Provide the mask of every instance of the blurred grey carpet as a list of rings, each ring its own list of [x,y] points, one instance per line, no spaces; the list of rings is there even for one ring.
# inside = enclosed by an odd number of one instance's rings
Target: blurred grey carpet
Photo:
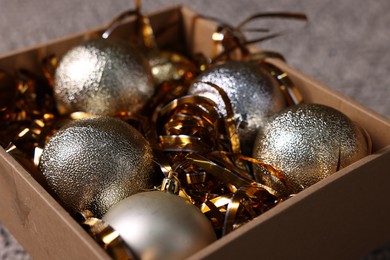
[[[279,52],[285,56],[289,64],[308,75],[330,86],[367,107],[385,116],[390,118],[390,26],[390,0],[341,0],[337,1],[325,0],[276,0],[272,1],[258,0],[225,1],[221,0],[207,1],[143,0],[143,9],[145,13],[173,4],[183,4],[200,13],[218,17],[234,25],[255,12],[276,11],[302,12],[309,16],[309,26],[284,36],[264,43],[258,47]],[[107,24],[115,16],[125,10],[133,7],[133,1],[85,0],[52,1],[46,0],[27,1],[23,0],[0,0],[0,54],[44,43],[47,41]],[[28,259],[29,257],[4,228],[0,224],[0,259]],[[368,259],[390,259],[390,243],[366,257]]]

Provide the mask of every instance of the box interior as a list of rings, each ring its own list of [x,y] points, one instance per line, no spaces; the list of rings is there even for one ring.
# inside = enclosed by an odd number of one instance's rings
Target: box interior
[[[305,190],[294,197],[279,205],[237,230],[219,240],[193,256],[192,259],[207,258],[211,259],[236,256],[245,257],[283,258],[300,257],[353,257],[360,256],[390,239],[390,226],[385,224],[390,214],[390,206],[384,198],[390,197],[390,191],[385,184],[390,182],[390,176],[385,168],[390,158],[390,124],[387,119],[357,104],[314,80],[310,79],[278,60],[270,59],[269,61],[288,73],[303,94],[306,101],[329,105],[342,111],[368,131],[372,139],[374,153]],[[46,191],[42,188],[20,164],[2,149],[0,149],[0,165],[1,171],[0,190],[4,199],[0,200],[0,207],[4,209],[0,213],[0,219],[34,258],[53,258],[90,259],[109,259],[107,254],[94,241]],[[185,7],[177,6],[151,14],[151,22],[158,37],[158,43],[161,48],[173,48],[178,51],[195,54],[200,52],[209,55],[212,49],[211,36],[217,25],[202,18]],[[59,58],[71,47],[82,41],[96,36],[102,32],[102,27],[92,31],[57,40],[44,45],[6,55],[0,58],[0,68],[5,68],[11,72],[21,68],[25,68],[41,75],[41,60],[51,54],[56,54]],[[134,29],[130,21],[116,30],[112,37],[126,38],[130,31]]]

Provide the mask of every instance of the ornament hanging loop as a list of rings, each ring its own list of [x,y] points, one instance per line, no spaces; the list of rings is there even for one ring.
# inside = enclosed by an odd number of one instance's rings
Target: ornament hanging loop
[[[153,49],[158,49],[158,47],[153,30],[153,29],[151,25],[150,20],[149,18],[145,16],[141,16],[139,20],[140,23],[139,28],[140,26],[139,30],[141,31],[141,37],[143,44],[146,48]]]
[[[163,179],[161,187],[161,191],[177,195],[179,194],[180,186],[180,182],[178,178],[178,174],[176,172],[170,171],[172,172],[169,172],[168,176]]]

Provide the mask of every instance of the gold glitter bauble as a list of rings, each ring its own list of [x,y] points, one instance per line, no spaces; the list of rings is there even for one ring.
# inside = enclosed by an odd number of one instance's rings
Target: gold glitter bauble
[[[229,98],[234,112],[234,118],[237,124],[242,150],[244,154],[251,153],[253,144],[258,128],[264,126],[267,118],[287,106],[283,95],[276,80],[262,67],[249,62],[237,61],[229,61],[219,65],[215,66],[207,70],[197,77],[194,82],[190,87],[189,94],[203,96],[211,99],[217,104],[219,112],[226,116],[225,104],[217,90],[208,84],[200,82],[211,82],[224,90]]]
[[[361,129],[356,125],[345,115],[337,110],[327,106],[316,104],[302,104],[304,105],[290,107],[274,116],[266,126],[260,130],[254,146],[253,157],[271,165],[284,172],[285,182],[286,187],[270,175],[264,172],[260,169],[256,176],[262,181],[275,188],[284,190],[283,192],[287,194],[296,193],[329,176],[339,169],[343,168],[369,154],[369,146],[365,135]]]
[[[63,204],[72,214],[85,210],[90,210],[95,216],[100,217],[113,205],[123,199],[142,190],[152,188],[157,174],[154,171],[152,149],[144,138],[136,129],[124,122],[108,116],[96,116],[73,121],[62,128],[49,140],[44,149],[39,166],[49,185],[60,199]]]
[[[141,259],[165,259],[169,260],[184,259],[215,241],[216,236],[209,220],[202,214],[200,210],[179,196],[159,191],[153,191],[151,192],[145,192],[134,195],[120,202],[108,211],[103,220],[115,229],[136,255]]]
[[[192,62],[188,59],[183,56],[176,53],[164,51],[149,50],[145,52],[145,56],[149,63],[156,83],[160,84],[167,81],[175,80],[179,80],[183,78],[191,79],[194,76],[196,69]]]
[[[55,72],[54,89],[55,96],[60,113],[67,113],[79,111],[102,115],[114,115],[120,112],[128,112],[133,113],[138,111],[148,100],[154,93],[155,89],[152,75],[148,64],[146,60],[137,49],[118,41],[100,39],[96,39],[84,43],[73,48],[67,52],[60,62]]]

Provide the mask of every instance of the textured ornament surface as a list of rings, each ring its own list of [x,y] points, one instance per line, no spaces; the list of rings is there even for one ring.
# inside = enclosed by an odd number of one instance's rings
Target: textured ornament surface
[[[175,53],[164,51],[149,50],[144,54],[149,63],[156,83],[160,84],[167,81],[174,80],[178,80],[187,75],[193,75],[196,69],[192,62],[183,56]]]
[[[99,39],[86,42],[73,48],[67,52],[60,62],[55,73],[55,85],[54,90],[58,108],[61,113],[67,113],[79,111],[102,115],[113,115],[123,111],[128,112],[136,112],[142,107],[153,94],[155,89],[152,75],[148,64],[146,60],[136,49],[121,42]]]
[[[121,236],[133,251],[142,259],[184,259],[213,242],[216,238],[214,231],[208,219],[201,213],[199,209],[187,202],[181,197],[167,193],[158,191],[147,192],[139,193],[128,198],[115,205],[102,219],[113,227]]]
[[[272,118],[267,126],[262,129],[257,136],[254,148],[253,157],[261,160],[271,165],[285,173],[285,180],[290,193],[296,193],[306,188],[332,174],[339,169],[343,168],[369,154],[369,148],[365,137],[360,128],[356,125],[346,116],[337,110],[324,105],[312,104],[306,104],[298,106],[294,106],[286,109]],[[262,181],[266,182],[271,181],[270,175],[264,175]],[[275,185],[280,189],[282,185],[273,182],[266,184]]]
[[[213,83],[224,90],[229,98],[233,109],[234,117],[237,123],[241,146],[244,153],[251,153],[254,141],[258,128],[263,127],[268,117],[281,110],[286,106],[284,98],[275,79],[262,67],[248,62],[236,61],[228,61],[228,62],[218,65],[207,70],[195,79],[195,82],[190,87],[189,94],[207,97],[216,102],[220,113],[226,116],[225,104],[216,89],[209,85],[196,81],[209,82]]]
[[[144,189],[152,188],[155,175],[153,168],[153,157],[151,149],[148,143],[138,131],[129,125],[117,119],[104,116],[97,116],[74,121],[59,130],[49,141],[45,147],[40,162],[40,167],[48,183],[67,209],[74,213],[87,209],[93,212],[97,217],[101,217],[112,205],[129,196]]]

